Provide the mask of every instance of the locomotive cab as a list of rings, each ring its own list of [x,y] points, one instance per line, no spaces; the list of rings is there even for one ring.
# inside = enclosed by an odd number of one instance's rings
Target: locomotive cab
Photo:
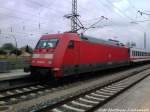
[[[60,40],[56,38],[52,38],[50,39],[41,39],[38,43],[33,54],[32,59],[32,65],[36,66],[51,67],[52,61],[53,61],[54,53],[54,52],[59,41]]]
[[[53,59],[54,57],[54,53],[59,41],[59,39],[57,38],[49,38],[47,39],[40,39],[36,46],[34,51],[33,53],[31,65],[31,74],[34,75],[38,75],[38,77],[44,76],[44,77],[49,75],[49,73],[50,75],[52,71],[51,71]]]
[[[62,77],[62,73],[63,71],[62,69],[64,64],[68,64],[77,63],[75,56],[79,55],[78,54],[76,49],[74,49],[78,47],[75,47],[76,41],[80,40],[79,39],[76,33],[65,33],[61,34],[56,34],[46,35],[42,36],[38,43],[37,44],[33,53],[31,65],[31,74],[34,75],[39,74],[43,76],[45,75],[57,77]],[[70,60],[71,58],[71,62]],[[74,62],[75,60],[76,62]],[[70,61],[67,61],[68,60]]]

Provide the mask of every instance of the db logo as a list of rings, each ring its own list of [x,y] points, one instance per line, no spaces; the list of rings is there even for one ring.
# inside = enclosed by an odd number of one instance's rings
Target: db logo
[[[108,58],[111,58],[112,57],[110,53],[108,56]]]

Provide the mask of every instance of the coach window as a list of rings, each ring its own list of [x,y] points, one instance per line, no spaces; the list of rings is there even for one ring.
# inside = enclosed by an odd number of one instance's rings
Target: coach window
[[[134,51],[132,51],[132,56],[134,56]]]
[[[137,53],[135,50],[135,55],[136,57]]]
[[[74,41],[72,40],[71,39],[68,45],[68,49],[69,48],[73,49],[74,47]]]
[[[137,51],[135,51],[135,56],[137,56]]]
[[[135,51],[133,51],[133,55],[135,56]]]
[[[134,51],[132,51],[132,56],[134,56]]]
[[[135,56],[137,56],[137,51],[135,51]]]

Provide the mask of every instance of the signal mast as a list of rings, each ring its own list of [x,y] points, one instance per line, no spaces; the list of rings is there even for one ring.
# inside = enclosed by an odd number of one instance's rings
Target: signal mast
[[[84,27],[80,20],[78,19],[79,15],[77,12],[77,0],[72,0],[72,14],[68,14],[63,17],[66,17],[67,19],[71,19],[71,32],[76,32],[81,29],[84,29]]]
[[[84,27],[82,23],[79,19],[78,16],[79,18],[79,14],[77,12],[77,0],[72,0],[72,12],[73,13],[69,14],[63,16],[66,17],[66,18],[71,20],[71,32],[76,32],[81,29],[84,31],[82,33],[86,32],[88,29],[93,28],[97,28],[93,26],[97,24],[100,22],[105,19],[106,20],[107,20],[109,19],[103,16],[100,17],[100,20],[97,21],[89,27],[88,28]]]

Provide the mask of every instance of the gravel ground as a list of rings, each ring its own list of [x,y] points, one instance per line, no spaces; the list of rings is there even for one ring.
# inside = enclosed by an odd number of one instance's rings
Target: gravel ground
[[[17,104],[11,106],[10,110],[7,111],[10,112],[21,112],[26,111],[26,112],[33,108],[41,107],[43,104],[48,103],[53,103],[57,100],[55,99],[59,99],[59,100],[66,97],[71,94],[73,95],[81,92],[82,90],[83,92],[83,87],[85,91],[85,89],[89,89],[95,87],[97,85],[103,84],[105,81],[105,83],[113,79],[115,79],[119,77],[119,76],[123,76],[124,74],[124,76],[128,75],[128,73],[135,71],[139,70],[137,69],[142,69],[142,67],[137,67],[139,68],[135,68],[124,72],[111,74],[109,75],[103,76],[99,78],[93,79],[95,80],[88,81],[85,83],[78,85],[77,85],[73,87],[67,88],[63,90],[58,91],[51,93],[48,94],[44,96],[41,96],[37,98],[27,101],[21,102]],[[150,65],[146,65],[146,67],[150,68]]]

